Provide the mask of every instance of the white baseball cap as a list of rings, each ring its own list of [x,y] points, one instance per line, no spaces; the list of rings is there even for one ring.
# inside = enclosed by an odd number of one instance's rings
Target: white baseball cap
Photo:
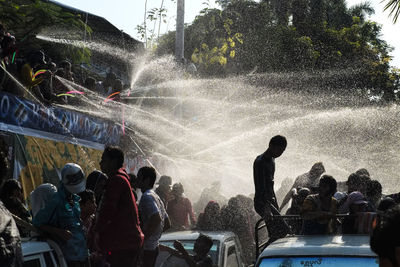
[[[74,163],[67,163],[63,168],[61,171],[61,181],[67,190],[71,193],[76,194],[84,191],[86,187],[86,181],[84,173],[81,167],[78,165]]]

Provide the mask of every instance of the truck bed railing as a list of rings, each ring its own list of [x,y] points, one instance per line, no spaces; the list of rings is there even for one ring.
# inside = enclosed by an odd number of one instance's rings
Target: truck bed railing
[[[359,226],[361,230],[368,231],[372,231],[375,227],[379,219],[379,214],[374,212],[366,212],[353,215],[344,214],[340,214],[333,216],[336,219],[337,225],[341,225],[344,218],[349,217],[355,217],[360,218],[359,222]],[[255,242],[256,251],[255,255],[257,259],[261,253],[269,244],[269,238],[267,229],[266,224],[264,219],[260,219],[255,226]],[[293,226],[293,222],[294,222],[301,226],[304,218],[299,215],[274,215],[267,220],[271,221],[278,220],[288,224],[290,227]],[[263,236],[268,237],[263,239],[260,236],[260,231],[265,231]],[[293,235],[300,234],[293,232],[288,235]],[[341,229],[338,226],[337,229]],[[339,231],[337,234],[341,234]]]

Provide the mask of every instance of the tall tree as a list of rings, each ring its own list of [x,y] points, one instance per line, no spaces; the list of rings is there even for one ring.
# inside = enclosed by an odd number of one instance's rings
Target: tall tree
[[[327,1],[327,5],[326,10],[327,18],[326,16],[327,26],[330,28],[339,29],[350,26],[353,22],[353,19],[347,7],[346,0],[330,0],[332,1]]]
[[[71,31],[71,35],[79,35],[79,38],[83,39],[84,31],[90,33],[91,29],[81,20],[80,15],[63,10],[63,8],[49,1],[43,0],[0,0],[0,15],[1,21],[5,24],[7,28],[17,39],[19,50],[22,54],[31,50],[37,49],[42,47],[42,44],[36,37],[41,31],[49,27],[56,25],[60,28],[66,29]],[[73,54],[73,58],[79,62],[87,62],[91,52],[86,48],[84,49],[71,46],[67,46],[62,50],[68,50]]]
[[[398,18],[400,14],[400,0],[388,0],[386,5],[385,6],[384,10],[390,10],[390,12],[389,16],[393,16],[393,22],[396,23]]]
[[[40,32],[44,28],[56,25],[63,26],[70,29],[72,28],[82,30],[90,30],[90,28],[85,28],[85,24],[81,19],[79,15],[64,11],[61,7],[49,1],[39,0],[0,0],[0,18],[15,35],[20,38],[35,35]]]
[[[325,0],[310,0],[310,25],[316,29],[322,29],[325,21],[326,19],[326,5]]]
[[[353,6],[349,9],[350,14],[354,17],[355,16],[360,18],[360,23],[364,23],[365,22],[367,17],[372,15],[376,12],[375,11],[370,2],[366,1],[368,2],[361,3]]]
[[[293,17],[293,24],[299,32],[302,35],[306,33],[307,23],[308,12],[309,0],[293,0],[292,3],[292,7],[291,9]]]
[[[289,13],[290,1],[288,0],[276,0],[272,1],[276,15],[278,23],[278,25],[286,26],[288,25]]]

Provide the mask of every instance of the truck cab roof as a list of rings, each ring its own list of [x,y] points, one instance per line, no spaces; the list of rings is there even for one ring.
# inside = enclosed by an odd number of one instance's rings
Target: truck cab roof
[[[310,235],[308,236],[293,236],[280,239],[274,242],[261,253],[260,257],[283,256],[339,256],[365,256],[376,257],[376,255],[371,251],[369,243],[369,236],[363,235],[332,235],[314,236]]]

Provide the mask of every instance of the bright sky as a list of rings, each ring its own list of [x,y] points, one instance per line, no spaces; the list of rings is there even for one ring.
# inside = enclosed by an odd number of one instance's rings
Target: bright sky
[[[143,22],[144,16],[145,4],[146,0],[60,0],[56,1],[88,12],[97,15],[104,17],[118,28],[129,34],[133,37],[138,38],[136,26]],[[388,12],[383,12],[384,4],[379,0],[372,1],[376,14],[371,17],[371,19],[383,25],[383,34],[382,38],[388,42],[392,46],[396,48],[392,53],[393,58],[392,65],[400,68],[400,21],[394,25],[388,17]],[[147,0],[147,10],[157,7],[158,9],[164,1],[164,6],[167,10],[167,24],[163,24],[161,30],[161,35],[168,30],[173,30],[175,26],[176,12],[176,0]],[[186,0],[185,13],[185,22],[190,24],[203,8],[207,7],[206,2],[211,7],[216,7],[214,0]],[[363,0],[347,0],[349,6],[364,2]]]

